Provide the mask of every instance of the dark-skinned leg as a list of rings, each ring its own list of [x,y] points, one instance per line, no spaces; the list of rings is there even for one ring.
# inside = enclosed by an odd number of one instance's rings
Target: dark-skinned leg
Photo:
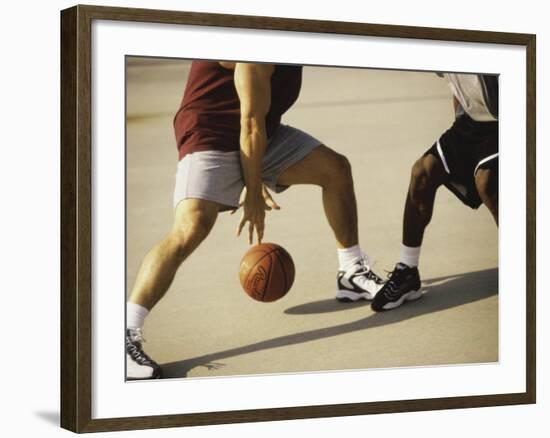
[[[374,299],[371,306],[373,310],[378,311],[390,310],[401,306],[404,302],[418,299],[422,296],[421,287],[421,282],[417,266],[424,232],[431,219],[437,190],[443,183],[446,175],[445,170],[441,162],[431,154],[427,154],[416,161],[412,168],[410,182],[405,205],[403,224],[403,243],[400,260],[387,282]]]
[[[441,162],[430,153],[417,160],[413,166],[411,172],[411,178],[406,200],[404,212],[403,227],[403,244],[408,247],[417,247],[421,246],[425,229],[430,222],[432,216],[436,192],[443,182],[446,174],[445,170]]]
[[[491,169],[478,169],[475,176],[475,182],[478,193],[483,203],[488,209],[492,215],[498,227],[498,171]]]

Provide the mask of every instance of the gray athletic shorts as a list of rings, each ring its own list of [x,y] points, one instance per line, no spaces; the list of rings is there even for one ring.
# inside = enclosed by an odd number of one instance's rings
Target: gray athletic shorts
[[[178,163],[173,201],[174,209],[183,199],[195,198],[213,201],[228,207],[238,207],[240,195],[244,186],[239,151],[224,152],[220,151],[198,151],[187,155]],[[281,192],[287,188],[276,184],[280,174],[289,167],[298,162],[306,156],[322,142],[300,130],[286,125],[280,125],[269,139],[262,163],[262,180],[267,187],[276,192]]]

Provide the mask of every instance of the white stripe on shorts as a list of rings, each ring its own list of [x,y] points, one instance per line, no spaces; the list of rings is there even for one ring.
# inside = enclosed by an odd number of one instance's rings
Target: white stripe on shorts
[[[479,162],[475,168],[473,174],[474,172],[474,177],[479,167],[483,164],[497,157],[498,156],[498,152],[494,154],[487,157],[486,157]]]
[[[448,174],[450,174],[450,171],[448,166],[444,155],[439,141],[438,139],[437,144],[437,150],[439,154],[445,169]]]

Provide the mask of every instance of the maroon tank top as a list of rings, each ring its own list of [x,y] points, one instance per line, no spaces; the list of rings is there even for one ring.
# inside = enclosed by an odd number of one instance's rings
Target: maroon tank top
[[[240,103],[234,83],[234,71],[223,67],[216,61],[194,61],[191,66],[184,94],[180,108],[174,118],[174,127],[180,160],[187,154],[198,151],[212,150],[223,151],[236,151],[240,149]],[[298,97],[301,86],[302,66],[280,65],[275,65],[271,80],[271,105],[266,118],[266,126],[268,139],[273,134],[281,122],[281,116],[291,107]]]

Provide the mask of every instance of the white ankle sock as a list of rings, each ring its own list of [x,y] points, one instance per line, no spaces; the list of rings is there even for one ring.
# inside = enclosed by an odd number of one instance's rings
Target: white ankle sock
[[[359,245],[355,245],[355,246],[347,248],[342,249],[338,248],[337,250],[339,265],[339,270],[347,270],[351,266],[363,258],[363,254]]]
[[[149,310],[143,306],[131,302],[127,302],[127,311],[126,328],[143,328],[145,318],[146,318],[149,313]]]
[[[402,245],[401,249],[400,262],[410,267],[418,267],[419,261],[421,246],[417,247],[409,247],[405,245]]]

